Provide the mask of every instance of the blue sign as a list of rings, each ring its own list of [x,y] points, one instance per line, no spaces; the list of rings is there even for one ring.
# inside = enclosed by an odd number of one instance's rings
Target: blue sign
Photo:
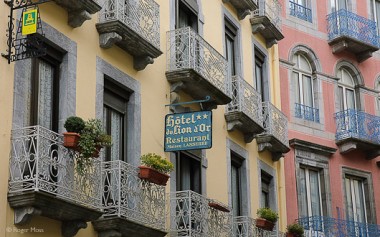
[[[212,111],[200,111],[198,112],[185,113],[175,114],[169,114],[165,116],[165,142],[164,140],[165,147],[165,151],[176,151],[198,149],[207,149],[211,148],[212,144]]]

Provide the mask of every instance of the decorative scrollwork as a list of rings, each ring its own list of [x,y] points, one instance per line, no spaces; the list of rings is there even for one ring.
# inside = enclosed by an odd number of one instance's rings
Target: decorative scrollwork
[[[289,143],[288,140],[288,121],[285,115],[277,108],[272,104],[269,102],[264,102],[262,103],[263,111],[263,118],[264,116],[263,124],[266,131],[264,132],[267,134],[273,135],[278,140],[287,147]]]
[[[281,31],[281,9],[282,9],[281,5],[278,0],[259,0],[259,5],[257,10],[252,11],[251,17],[260,16],[264,16],[268,17],[274,26]]]

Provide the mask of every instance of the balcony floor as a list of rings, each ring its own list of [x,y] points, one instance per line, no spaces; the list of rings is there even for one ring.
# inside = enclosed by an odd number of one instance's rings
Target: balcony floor
[[[332,51],[335,55],[335,53],[339,53],[343,51],[347,51],[355,55],[356,56],[358,61],[362,62],[371,57],[372,57],[372,53],[380,49],[376,46],[372,45],[348,36],[343,35],[332,40],[328,42],[330,43],[328,44],[332,46]]]
[[[338,141],[336,141],[337,146],[338,145],[340,153],[345,154],[355,150],[360,150],[366,153],[366,159],[370,160],[375,158],[380,155],[380,144],[360,139],[352,137],[351,137]]]

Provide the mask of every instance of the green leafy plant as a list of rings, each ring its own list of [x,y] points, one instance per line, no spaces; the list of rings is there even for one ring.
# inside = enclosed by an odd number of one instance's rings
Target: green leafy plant
[[[266,208],[259,208],[257,211],[257,216],[260,218],[265,219],[271,222],[276,223],[278,219],[278,213],[269,208],[265,207]]]
[[[85,123],[83,119],[79,117],[75,116],[70,116],[72,117],[67,118],[64,124],[64,126],[67,131],[68,132],[81,133],[81,132],[84,128],[85,127]]]
[[[104,133],[102,127],[102,122],[98,119],[91,119],[85,122],[85,126],[82,130],[80,134],[81,136],[78,144],[79,148],[79,155],[77,161],[77,171],[81,174],[85,173],[86,167],[91,165],[91,160],[94,156],[94,154],[103,147],[112,145],[112,141],[111,136]]]
[[[174,170],[174,165],[169,161],[154,153],[149,153],[141,156],[141,163],[146,166],[156,170],[160,172],[165,174],[169,173]]]
[[[304,229],[302,225],[301,227],[301,225],[297,223],[294,223],[287,226],[287,231],[288,233],[292,233],[295,236],[299,237],[303,237],[304,235]]]

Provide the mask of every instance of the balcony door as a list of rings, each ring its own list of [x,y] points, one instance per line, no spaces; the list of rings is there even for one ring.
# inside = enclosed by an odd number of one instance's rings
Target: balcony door
[[[177,191],[183,191],[190,190],[195,192],[201,194],[202,190],[201,183],[201,162],[200,158],[194,155],[187,152],[177,152],[177,165],[176,169],[177,179]]]
[[[380,35],[380,0],[372,0],[373,17],[374,21],[376,22],[377,28],[377,34]]]
[[[195,32],[198,32],[198,8],[197,1],[195,0],[176,0],[176,27],[177,29],[190,26]]]
[[[367,223],[367,218],[366,207],[365,202],[366,198],[363,180],[357,179],[353,177],[346,177],[345,179],[346,199],[347,209],[346,213],[347,219],[353,221],[363,223]]]
[[[341,9],[345,9],[347,10],[348,8],[349,0],[331,0],[331,4],[332,12],[333,12],[337,11]]]
[[[349,109],[356,109],[356,102],[354,86],[355,86],[354,80],[350,73],[345,69],[344,68],[340,68],[338,72],[339,83],[338,87],[339,107],[339,111],[343,111]]]

